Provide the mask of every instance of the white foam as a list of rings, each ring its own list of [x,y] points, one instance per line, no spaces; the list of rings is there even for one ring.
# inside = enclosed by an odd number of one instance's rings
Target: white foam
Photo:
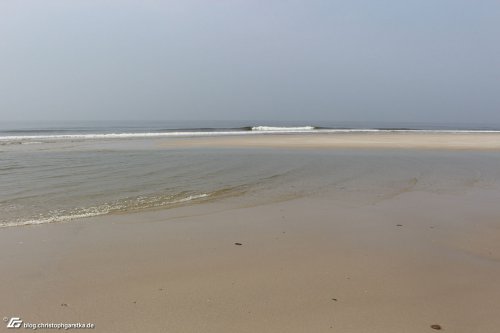
[[[206,194],[200,194],[198,195],[192,195],[185,198],[174,201],[171,202],[171,204],[187,202],[193,200],[207,197],[210,195]]]
[[[283,127],[263,126],[254,126],[256,127],[252,127],[252,131],[263,131],[270,132],[268,131],[275,132],[287,132],[306,131],[310,131],[315,130],[315,127],[311,126],[293,127]]]
[[[158,199],[157,197],[152,197],[152,203],[140,197],[136,199],[145,205],[131,206],[131,207],[121,203],[113,204],[104,204],[97,207],[84,208],[76,209],[73,213],[57,215],[57,211],[52,213],[52,216],[35,219],[7,222],[0,223],[0,228],[9,227],[46,224],[60,222],[68,222],[72,220],[99,216],[128,209],[131,211],[137,210],[143,208],[149,208],[158,207],[183,203],[210,196],[210,194],[202,193],[203,194],[191,195],[177,200],[156,202],[154,201]]]
[[[99,216],[106,214],[110,212],[105,210],[101,211],[95,210],[96,211],[77,214],[65,215],[57,216],[53,216],[46,218],[27,220],[22,221],[8,222],[0,223],[0,228],[6,227],[10,227],[31,225],[35,225],[51,223],[60,222],[65,222],[70,221],[76,219]]]

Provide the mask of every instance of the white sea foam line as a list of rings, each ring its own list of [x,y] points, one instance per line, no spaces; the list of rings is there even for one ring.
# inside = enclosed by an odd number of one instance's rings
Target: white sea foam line
[[[108,214],[110,211],[97,211],[95,212],[91,212],[79,214],[69,215],[57,216],[36,220],[30,220],[14,222],[8,222],[0,224],[0,228],[5,227],[23,226],[30,225],[35,225],[51,223],[60,222],[65,222],[77,219],[89,217],[93,217]]]
[[[180,203],[189,201],[201,198],[207,197],[210,195],[208,194],[201,194],[197,195],[193,195],[182,199],[180,199],[169,203],[171,204]]]
[[[155,132],[147,133],[119,133],[97,134],[84,134],[62,135],[42,135],[20,136],[0,136],[0,142],[31,140],[46,140],[83,139],[108,139],[131,138],[172,137],[188,137],[211,136],[229,136],[267,134],[277,133],[282,134],[315,133],[323,134],[332,133],[369,133],[373,132],[382,133],[433,133],[437,134],[442,133],[454,133],[458,134],[463,133],[500,133],[500,130],[434,130],[378,129],[279,129],[277,130],[267,129],[265,130],[238,131],[202,132],[175,132],[159,133]]]
[[[279,132],[284,131],[310,131],[315,129],[316,128],[312,126],[292,127],[282,127],[264,126],[256,126],[251,128],[254,131],[275,131]]]
[[[66,215],[56,216],[35,220],[36,219],[31,220],[11,222],[0,223],[0,228],[9,227],[32,225],[46,224],[51,223],[62,222],[66,222],[77,219],[100,216],[108,214],[113,211],[117,209],[123,208],[123,205],[112,206],[106,205],[102,205],[101,207],[108,207],[105,209],[99,210],[99,208],[88,208],[89,211],[84,213]],[[196,195],[191,195],[185,198],[164,203],[165,205],[169,204],[173,204],[182,203],[210,196],[210,194],[203,193]]]

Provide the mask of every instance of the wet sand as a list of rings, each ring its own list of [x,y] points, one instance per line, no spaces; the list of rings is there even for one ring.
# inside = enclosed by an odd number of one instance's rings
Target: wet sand
[[[159,146],[172,148],[185,147],[211,147],[234,148],[244,147],[257,148],[358,148],[366,149],[377,148],[417,149],[474,150],[500,150],[500,133],[425,133],[395,132],[393,133],[347,133],[325,134],[263,135],[231,136],[200,138],[183,138],[163,140]]]
[[[62,223],[0,229],[0,261],[2,269],[0,288],[0,308],[4,317],[19,317],[27,322],[95,322],[97,332],[413,332],[434,332],[438,326],[445,332],[497,332],[500,322],[500,193],[497,179],[489,175],[483,181],[465,182],[452,191],[436,190],[429,178],[417,187],[409,186],[381,197],[373,188],[363,197],[365,183],[356,183],[357,190],[346,196],[341,188],[265,203],[241,204],[245,199],[228,199],[189,206],[130,214],[117,214]]]
[[[19,316],[28,322],[94,322],[99,332],[419,332],[432,331],[431,325],[441,325],[447,332],[496,332],[500,324],[500,262],[499,195],[497,191],[481,190],[461,195],[447,194],[406,193],[373,205],[354,206],[333,203],[326,198],[305,198],[262,206],[233,209],[225,205],[207,204],[170,210],[103,217],[61,224],[2,229],[0,233],[2,275],[0,307],[4,316]]]

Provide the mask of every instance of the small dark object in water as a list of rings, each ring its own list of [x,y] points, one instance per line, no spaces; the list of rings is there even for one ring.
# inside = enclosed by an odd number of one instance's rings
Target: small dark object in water
[[[400,227],[404,225],[401,224],[397,224],[396,226]]]
[[[433,329],[438,330],[442,330],[442,327],[440,325],[436,324],[429,326]]]
[[[233,244],[236,245],[240,246],[243,244],[241,243],[236,242],[236,243]]]
[[[62,303],[61,306],[65,307],[69,306],[65,303]]]

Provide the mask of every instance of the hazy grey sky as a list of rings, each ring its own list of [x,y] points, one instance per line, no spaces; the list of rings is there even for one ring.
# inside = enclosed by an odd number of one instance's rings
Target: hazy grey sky
[[[102,0],[1,0],[0,5],[0,121],[18,120],[183,119],[224,119],[364,121],[400,121],[500,123],[500,0],[376,0],[304,0],[300,1],[246,0],[108,1]]]

